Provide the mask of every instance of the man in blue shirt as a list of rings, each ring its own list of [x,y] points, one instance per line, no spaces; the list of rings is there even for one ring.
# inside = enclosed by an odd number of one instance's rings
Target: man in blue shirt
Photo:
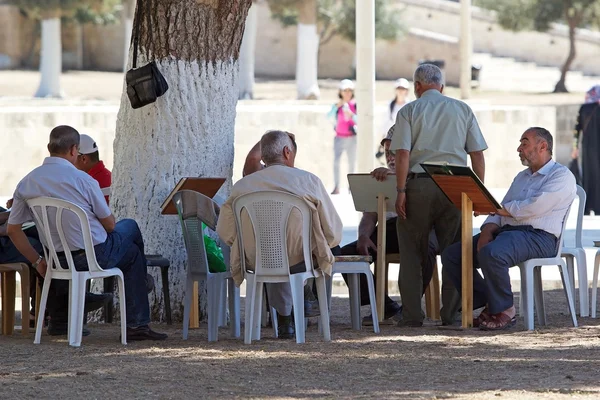
[[[525,131],[521,137],[518,150],[522,165],[529,167],[517,175],[502,202],[502,209],[487,218],[481,228],[481,233],[473,237],[473,268],[481,268],[482,276],[475,272],[473,279],[474,308],[485,307],[480,316],[474,320],[474,325],[484,330],[499,330],[514,327],[516,311],[514,306],[509,274],[509,268],[529,259],[555,257],[564,219],[576,195],[576,183],[573,175],[568,168],[557,163],[552,160],[553,137],[545,128],[533,127]],[[448,247],[442,254],[443,267],[456,286],[460,291],[461,285],[461,242]]]

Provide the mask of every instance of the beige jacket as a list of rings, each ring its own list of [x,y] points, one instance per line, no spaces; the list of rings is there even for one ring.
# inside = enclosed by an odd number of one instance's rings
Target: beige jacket
[[[249,193],[264,190],[277,190],[293,194],[303,198],[307,203],[312,212],[312,238],[313,254],[320,269],[330,275],[334,257],[330,250],[341,242],[343,225],[324,186],[318,177],[306,171],[281,165],[274,165],[247,176],[235,183],[230,196],[221,208],[217,226],[217,232],[222,240],[231,247],[231,272],[237,286],[241,285],[243,278],[239,248],[232,204],[237,197]],[[302,248],[301,225],[301,218],[298,210],[293,210],[289,218],[287,234],[287,241],[289,265],[292,266],[304,261]],[[255,242],[250,220],[242,220],[246,260],[246,266],[253,269],[255,262]]]

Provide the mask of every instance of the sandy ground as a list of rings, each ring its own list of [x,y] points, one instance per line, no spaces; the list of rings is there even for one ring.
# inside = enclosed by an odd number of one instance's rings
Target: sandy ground
[[[309,326],[306,344],[273,339],[271,329],[263,328],[263,340],[245,346],[242,340],[229,338],[227,329],[221,329],[218,343],[208,343],[204,323],[198,330],[192,330],[188,341],[181,340],[181,324],[154,326],[158,330],[169,332],[170,338],[164,342],[131,343],[124,347],[118,343],[119,330],[117,325],[91,324],[92,335],[84,339],[81,349],[69,348],[66,338],[43,336],[41,345],[33,346],[32,337],[0,337],[0,399],[56,398],[115,399],[261,398],[276,399],[348,398],[357,399],[377,398],[404,399],[595,399],[600,398],[600,321],[579,318],[580,328],[572,328],[566,309],[563,291],[546,291],[549,326],[530,332],[524,332],[521,319],[515,329],[501,333],[443,330],[430,321],[422,328],[399,328],[395,326],[383,326],[378,336],[365,327],[359,332],[350,329],[347,299],[334,297],[332,308],[332,343],[323,342],[314,323]]]
[[[68,99],[103,100],[116,102],[120,101],[123,85],[123,73],[87,71],[68,71],[62,74],[61,81],[62,87]],[[583,93],[554,94],[544,93],[484,92],[474,89],[472,101],[506,105],[537,105],[578,104],[582,102],[584,97]],[[35,92],[39,84],[40,75],[37,71],[6,71],[0,71],[0,97],[15,97],[30,98]],[[294,80],[272,80],[258,77],[255,88],[255,100],[296,100],[296,92]],[[320,80],[321,101],[329,103],[337,98],[337,80]],[[375,89],[376,101],[381,102],[389,101],[393,96],[393,81],[377,81]],[[446,93],[453,97],[457,97],[461,94],[457,88],[447,87]]]

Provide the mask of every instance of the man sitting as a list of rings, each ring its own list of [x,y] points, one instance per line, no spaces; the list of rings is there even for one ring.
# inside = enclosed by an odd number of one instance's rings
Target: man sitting
[[[245,171],[249,174],[234,184],[230,196],[221,208],[217,227],[217,231],[222,240],[231,247],[231,272],[235,282],[239,287],[243,280],[240,257],[237,242],[237,231],[232,206],[234,200],[245,194],[263,190],[278,190],[302,197],[308,204],[312,211],[313,238],[312,236],[313,253],[319,267],[325,273],[330,274],[334,258],[331,248],[339,244],[342,234],[342,223],[320,179],[311,173],[294,167],[297,146],[292,136],[286,132],[278,131],[269,131],[263,135],[260,143],[261,157],[266,167],[257,171]],[[292,317],[292,297],[289,283],[279,283],[275,284],[266,284],[270,305],[277,309],[279,329],[278,336],[282,338],[294,338],[295,332]],[[290,214],[287,235],[287,243],[289,263],[292,269],[300,269],[304,259],[301,237],[302,222],[299,213],[294,211]],[[244,235],[245,255],[248,262],[247,266],[252,268],[255,260],[255,240],[248,219],[245,224]]]
[[[341,255],[369,255],[373,257],[373,262],[377,263],[377,223],[378,217],[376,212],[364,212],[358,226],[358,240],[348,244],[341,248]],[[387,166],[378,168],[371,172],[372,178],[382,181],[386,180],[388,175],[392,175],[396,173],[395,156],[389,149],[393,127],[389,131],[387,137],[382,140],[381,144],[384,148]],[[433,230],[430,236],[427,262],[423,264],[423,293],[427,287],[432,277],[436,261],[436,256],[439,251],[435,234]],[[397,254],[399,250],[396,226],[397,220],[397,214],[388,211],[386,218],[386,254]],[[386,286],[386,293],[384,305],[384,321],[392,319],[399,321],[401,316],[402,307],[388,296]],[[367,280],[364,274],[360,274],[361,306],[370,304]],[[368,315],[363,318],[363,325],[372,325],[372,316]],[[347,282],[347,277],[345,273],[344,278]]]
[[[502,202],[503,208],[494,215],[490,215],[481,227],[481,233],[473,237],[473,268],[481,268],[483,278],[476,272],[473,278],[474,308],[486,307],[474,322],[474,326],[478,326],[483,330],[498,330],[510,328],[516,323],[515,312],[509,274],[509,268],[529,259],[554,257],[557,253],[557,249],[564,219],[568,210],[576,195],[576,186],[575,179],[569,169],[552,160],[553,137],[545,128],[533,127],[525,131],[521,137],[518,150],[522,165],[529,167],[517,175]],[[459,242],[447,247],[442,256],[443,266],[457,288],[461,288],[461,243]]]
[[[105,167],[99,156],[99,150],[95,141],[89,136],[85,134],[80,134],[80,143],[78,156],[75,165],[78,169],[85,172],[98,182],[101,189],[110,188],[111,184],[111,171]],[[106,194],[105,198],[108,204],[110,198]]]
[[[76,130],[69,126],[58,126],[51,131],[48,147],[51,156],[46,158],[41,166],[32,171],[18,184],[14,196],[14,202],[8,222],[8,234],[18,251],[33,264],[41,275],[45,276],[47,266],[45,261],[32,246],[21,229],[22,224],[33,219],[26,201],[41,196],[52,197],[72,202],[83,209],[88,218],[97,261],[103,269],[118,268],[123,271],[125,280],[127,320],[127,340],[162,340],[168,336],[149,329],[150,314],[145,282],[146,272],[146,261],[144,255],[144,246],[140,230],[135,221],[126,219],[116,223],[96,181],[87,174],[76,169],[74,165],[77,159],[80,136]],[[87,270],[87,262],[79,223],[72,214],[66,213],[62,218],[73,223],[62,224],[71,249],[76,269]],[[54,295],[49,297],[49,311],[53,321],[52,310],[64,310],[68,300],[68,282],[55,279],[51,285]],[[50,229],[58,251],[62,253],[55,224],[50,220]],[[59,258],[64,258],[64,254],[59,254]]]

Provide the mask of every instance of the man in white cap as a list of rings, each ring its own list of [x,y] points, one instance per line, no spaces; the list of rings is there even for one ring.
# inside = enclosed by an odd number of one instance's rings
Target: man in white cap
[[[80,134],[80,140],[79,153],[75,165],[78,169],[84,171],[99,183],[101,189],[108,188],[111,186],[111,171],[105,167],[103,161],[100,160],[98,147],[95,141],[89,136],[85,134]],[[109,195],[105,195],[105,198],[108,204],[109,199]]]

